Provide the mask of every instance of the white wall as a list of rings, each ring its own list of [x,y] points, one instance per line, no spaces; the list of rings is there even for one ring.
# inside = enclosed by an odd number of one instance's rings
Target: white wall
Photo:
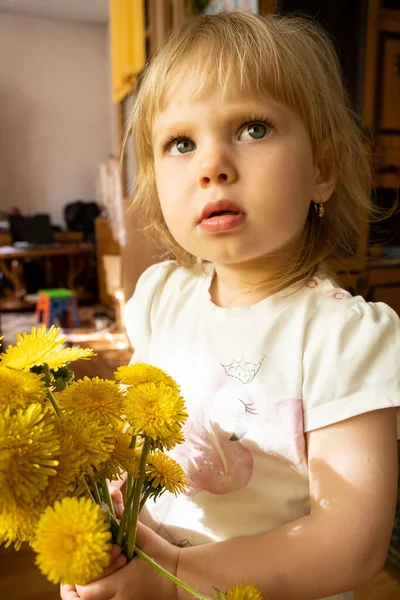
[[[50,212],[54,223],[63,224],[62,211],[64,205],[76,199],[91,200],[97,197],[98,162],[104,161],[112,150],[109,63],[106,26],[54,21],[0,13],[0,207],[5,210],[17,205],[23,212]]]

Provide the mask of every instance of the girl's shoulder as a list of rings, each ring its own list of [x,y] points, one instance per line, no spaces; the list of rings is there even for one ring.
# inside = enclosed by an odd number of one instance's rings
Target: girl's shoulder
[[[184,298],[195,295],[199,286],[203,286],[206,279],[209,275],[206,268],[197,275],[192,271],[178,265],[173,260],[168,260],[151,265],[145,270],[138,279],[133,295],[127,303],[125,309],[125,320],[127,321],[135,315],[142,315],[142,318],[147,318],[152,319],[160,305],[167,306],[174,304],[180,305]]]
[[[357,354],[370,351],[371,355],[378,348],[381,353],[386,350],[392,353],[396,350],[400,353],[400,319],[396,312],[389,306],[382,302],[370,302],[360,295],[353,295],[332,279],[316,277],[306,284],[309,288],[302,297],[306,300],[305,335],[306,347],[313,350],[318,354],[323,351],[333,353],[335,348],[340,355],[350,358],[349,354],[357,351]]]
[[[396,312],[389,306],[382,302],[370,302],[360,295],[354,295],[349,291],[341,287],[339,283],[328,277],[315,277],[306,283],[306,287],[309,288],[308,301],[310,308],[310,313],[315,317],[316,321],[329,319],[331,325],[328,329],[332,327],[336,329],[341,324],[346,327],[350,321],[356,326],[363,328],[370,328],[374,329],[391,324],[397,332],[400,325],[400,321]]]
[[[164,261],[151,266],[142,273],[138,280],[133,294],[124,307],[123,315],[125,327],[132,346],[135,350],[135,359],[146,363],[155,314],[161,303],[163,307],[174,304],[176,297],[181,297],[181,290],[193,280],[193,275],[190,271],[178,266],[174,261]]]
[[[309,431],[372,410],[394,406],[400,406],[400,363],[398,359],[400,351],[400,319],[394,310],[382,302],[369,302],[360,296],[354,296],[329,279],[323,279],[314,284],[314,294],[310,301],[304,334],[303,371],[303,391],[305,430]]]

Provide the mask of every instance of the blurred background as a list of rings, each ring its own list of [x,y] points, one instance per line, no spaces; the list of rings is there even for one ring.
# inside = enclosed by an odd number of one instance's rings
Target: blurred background
[[[400,180],[400,0],[89,0],[0,0],[0,334],[4,335],[3,348],[15,341],[15,334],[42,322],[61,326],[69,344],[78,343],[96,349],[96,359],[76,365],[76,377],[97,375],[112,378],[114,369],[129,360],[132,350],[126,336],[120,312],[144,269],[158,259],[157,249],[139,232],[135,217],[129,210],[135,170],[135,163],[128,124],[137,76],[153,53],[163,44],[170,29],[195,13],[225,10],[247,10],[258,14],[295,12],[316,19],[331,33],[338,51],[352,106],[362,123],[374,163],[374,201],[383,208],[391,208],[396,201]],[[372,228],[365,226],[354,252],[334,266],[344,286],[372,301],[384,301],[400,314],[400,221],[397,209],[389,219]],[[6,600],[57,600],[59,590],[40,576],[29,548],[24,547],[18,552],[0,547],[0,598]],[[400,600],[400,521],[396,522],[387,567],[373,582],[356,591],[356,600]],[[124,134],[128,139],[123,151]]]

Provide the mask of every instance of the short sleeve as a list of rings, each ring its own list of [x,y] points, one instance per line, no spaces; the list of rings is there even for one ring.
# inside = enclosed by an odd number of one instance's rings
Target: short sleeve
[[[352,299],[352,304],[322,320],[317,319],[307,336],[303,357],[303,399],[305,431],[310,431],[372,410],[400,406],[400,323],[397,314],[389,307],[382,303],[369,303]],[[400,432],[398,411],[398,434]]]
[[[134,351],[133,357],[131,362],[148,362],[148,355],[151,337],[152,325],[152,317],[166,277],[171,265],[170,261],[166,261],[151,266],[143,272],[138,281],[133,295],[125,305],[124,314],[124,323],[126,331]]]

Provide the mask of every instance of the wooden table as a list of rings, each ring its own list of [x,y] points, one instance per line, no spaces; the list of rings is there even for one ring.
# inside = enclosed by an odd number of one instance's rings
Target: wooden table
[[[67,269],[65,275],[65,282],[64,286],[71,290],[76,292],[78,297],[83,288],[77,288],[75,282],[77,277],[82,271],[85,265],[85,259],[89,253],[94,252],[95,248],[93,244],[82,242],[65,244],[61,243],[53,246],[41,247],[28,247],[24,248],[12,246],[0,246],[0,269],[6,278],[11,282],[13,287],[5,290],[5,297],[0,298],[0,309],[7,310],[17,310],[22,308],[26,308],[32,305],[25,300],[26,292],[26,284],[23,271],[23,261],[26,259],[44,259],[46,267],[46,286],[49,287],[50,283],[52,268],[52,258],[62,256],[67,257]]]
[[[55,242],[83,242],[83,232],[75,231],[54,231],[53,233]],[[9,232],[3,231],[0,234],[0,246],[7,246],[12,245],[13,241],[12,236]]]

